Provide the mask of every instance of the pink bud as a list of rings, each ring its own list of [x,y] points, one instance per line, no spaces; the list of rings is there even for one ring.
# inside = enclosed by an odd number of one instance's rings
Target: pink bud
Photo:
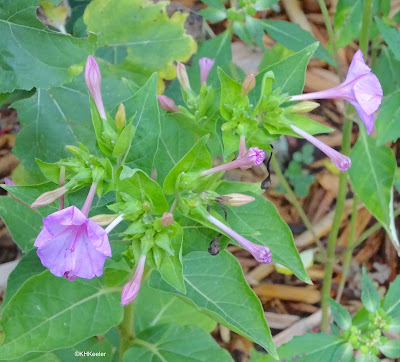
[[[199,58],[200,74],[200,78],[201,84],[205,83],[208,77],[209,73],[215,62],[208,58],[204,57],[200,59]]]
[[[141,255],[134,275],[132,279],[124,285],[121,295],[121,304],[126,305],[132,302],[137,296],[140,289],[145,265],[146,255]]]
[[[85,80],[88,88],[95,103],[101,118],[106,120],[106,115],[102,99],[100,85],[101,87],[101,75],[99,67],[95,60],[92,56],[88,56],[85,71]]]
[[[4,179],[4,183],[7,185],[13,186],[16,185],[10,178],[6,177]]]
[[[165,212],[162,217],[160,221],[161,225],[165,226],[166,227],[173,224],[174,222],[173,214],[169,213],[170,212]]]
[[[166,111],[174,113],[180,113],[180,111],[173,100],[170,98],[164,95],[157,95],[158,102],[161,108]]]
[[[176,70],[177,74],[177,78],[184,90],[190,89],[190,85],[185,65],[179,62],[177,64]]]

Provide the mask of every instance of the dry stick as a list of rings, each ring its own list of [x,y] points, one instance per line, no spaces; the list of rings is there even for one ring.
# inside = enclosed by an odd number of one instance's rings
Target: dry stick
[[[286,179],[281,170],[278,162],[274,154],[271,159],[271,163],[280,182],[283,187],[287,193],[290,201],[296,209],[303,222],[308,230],[312,235],[319,249],[323,251],[324,249],[320,240],[314,231],[311,223],[304,211],[297,198]]]
[[[324,333],[328,328],[329,319],[328,306],[328,297],[330,294],[332,279],[332,275],[335,252],[336,240],[339,232],[341,215],[343,211],[346,196],[347,180],[347,173],[341,173],[339,180],[339,187],[335,215],[328,241],[327,256],[323,285],[321,305],[322,313],[321,329]],[[371,12],[372,0],[366,0],[364,9],[361,40],[361,50],[365,57],[367,52],[367,48],[369,36],[369,28],[371,17]],[[324,0],[318,0],[326,25],[334,54],[335,60],[338,61],[339,57],[337,51],[335,34],[331,24],[328,12]],[[342,149],[343,154],[348,155],[351,147],[352,120],[346,117],[343,128]],[[339,76],[342,78],[339,62],[337,62]]]

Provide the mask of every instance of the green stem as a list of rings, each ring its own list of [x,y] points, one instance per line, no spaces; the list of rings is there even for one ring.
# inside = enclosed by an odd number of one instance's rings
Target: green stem
[[[347,187],[347,172],[345,173],[341,173],[339,177],[339,186],[334,217],[328,239],[327,256],[325,265],[321,304],[322,314],[321,329],[323,332],[327,331],[329,319],[328,306],[329,306],[327,297],[331,295],[330,294],[332,279],[333,266],[335,259],[335,252],[336,240],[338,235],[346,197]],[[351,147],[352,119],[346,118],[343,129],[342,146],[342,153],[348,155]]]
[[[317,245],[322,252],[324,250],[321,241],[315,233],[312,225],[310,221],[304,211],[297,198],[297,197],[291,188],[284,175],[283,174],[278,162],[276,159],[275,155],[272,155],[271,163],[280,182],[283,187],[287,193],[288,197],[290,201],[296,209],[308,231],[311,233]]]
[[[319,5],[323,16],[326,27],[328,32],[329,38],[332,48],[332,53],[335,61],[338,74],[340,81],[344,81],[344,75],[342,70],[341,63],[336,42],[336,38],[334,30],[332,25],[330,19],[329,13],[324,0],[318,0]]]
[[[126,351],[129,347],[134,337],[133,321],[134,319],[134,303],[130,303],[124,307],[124,316],[122,322],[118,325],[118,329],[120,336],[120,356],[119,360],[121,361],[123,360],[123,356]]]
[[[349,246],[351,246],[354,244],[354,240],[356,228],[357,215],[358,197],[355,195],[353,199],[353,203],[352,214],[350,224],[350,229],[348,243],[348,248],[346,249],[345,258],[342,275],[340,282],[336,299],[337,302],[340,302],[341,298],[344,288],[351,261],[352,255],[354,248]]]
[[[373,0],[365,0],[363,16],[361,33],[360,38],[360,49],[364,55],[364,59],[366,59],[366,57],[368,49],[369,35],[371,19],[372,8],[373,4]]]
[[[169,213],[173,214],[176,209],[178,203],[179,195],[177,195],[174,200],[169,211]]]

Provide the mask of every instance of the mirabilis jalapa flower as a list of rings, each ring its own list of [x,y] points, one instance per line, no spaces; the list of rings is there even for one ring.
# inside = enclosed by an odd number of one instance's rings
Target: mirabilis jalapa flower
[[[378,79],[371,71],[371,69],[364,63],[362,51],[358,50],[355,54],[352,61],[345,81],[336,87],[322,91],[293,96],[290,101],[313,99],[325,99],[340,98],[345,99],[351,103],[356,109],[361,119],[366,127],[367,133],[370,134],[374,126],[374,118],[373,113],[379,109],[383,95],[382,88]]]
[[[261,150],[257,147],[252,147],[247,151],[245,144],[244,137],[241,137],[240,140],[239,152],[239,156],[237,159],[222,165],[214,167],[205,171],[201,172],[200,176],[205,176],[219,172],[237,168],[240,168],[244,170],[252,167],[253,166],[258,166],[262,164],[265,158],[265,154],[263,150]]]
[[[43,229],[39,234],[34,244],[37,248],[37,253],[43,265],[49,269],[51,273],[58,277],[64,277],[70,280],[74,280],[78,277],[89,279],[103,274],[103,268],[106,257],[111,257],[111,250],[108,238],[108,234],[117,224],[116,220],[122,221],[122,217],[118,217],[107,229],[104,229],[96,223],[88,218],[88,216],[93,199],[96,190],[97,184],[93,183],[91,187],[86,200],[81,210],[74,206],[63,209],[52,214],[43,219]]]
[[[86,65],[85,70],[85,80],[88,88],[93,99],[95,103],[101,118],[105,120],[106,119],[106,115],[102,99],[101,92],[101,74],[100,69],[96,61],[92,56],[88,56]]]

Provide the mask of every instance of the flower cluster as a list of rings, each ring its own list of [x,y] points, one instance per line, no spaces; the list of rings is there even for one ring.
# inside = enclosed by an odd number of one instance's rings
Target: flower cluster
[[[84,76],[92,99],[92,118],[98,145],[106,158],[93,157],[83,145],[66,147],[75,157],[57,162],[51,172],[53,178],[55,169],[59,174],[59,187],[40,196],[32,203],[32,207],[41,207],[60,199],[59,210],[43,219],[43,227],[34,244],[41,262],[52,274],[72,281],[79,277],[89,279],[102,276],[106,259],[112,255],[108,234],[123,221],[130,224],[120,235],[131,243],[124,255],[132,265],[136,265],[132,278],[122,289],[121,304],[126,305],[135,299],[140,289],[146,264],[159,269],[165,258],[177,256],[180,249],[173,247],[173,240],[181,228],[172,215],[176,209],[182,214],[220,232],[212,242],[218,244],[218,238],[223,234],[234,240],[251,253],[258,262],[271,263],[272,254],[267,246],[254,243],[240,235],[215,214],[211,213],[211,205],[238,207],[254,201],[253,197],[236,193],[218,195],[214,190],[222,172],[234,169],[245,170],[265,163],[268,169],[269,161],[265,161],[265,144],[285,130],[289,134],[302,136],[327,155],[341,172],[345,172],[351,165],[351,160],[314,137],[296,123],[294,113],[307,111],[319,105],[312,102],[304,102],[284,108],[285,102],[317,98],[344,98],[355,106],[369,133],[373,127],[373,114],[381,103],[382,93],[379,81],[364,62],[360,51],[355,54],[345,81],[339,86],[325,91],[288,97],[279,93],[279,89],[272,91],[273,74],[268,73],[264,76],[260,100],[254,108],[249,102],[248,95],[256,86],[254,74],[247,76],[241,86],[220,72],[220,77],[235,88],[237,99],[230,104],[221,104],[221,113],[227,122],[222,127],[224,145],[229,143],[233,151],[226,156],[231,157],[237,150],[237,157],[231,161],[209,168],[192,170],[191,166],[183,172],[177,173],[171,187],[175,187],[177,195],[170,211],[166,212],[168,204],[161,187],[142,171],[129,169],[123,166],[136,130],[130,120],[127,124],[124,105],[120,105],[113,120],[105,110],[101,93],[101,76],[99,67],[94,58],[89,55]],[[179,119],[189,122],[192,130],[203,132],[215,127],[214,88],[206,83],[214,64],[213,60],[202,57],[199,61],[200,71],[200,91],[197,95],[192,89],[185,66],[178,62],[176,70],[186,107],[176,105],[173,100],[164,95],[157,96],[159,106]],[[88,216],[96,193],[101,195],[112,190],[116,192],[117,203],[108,206],[115,214]],[[75,206],[64,207],[64,195],[86,186],[91,186],[82,208]],[[139,193],[130,183],[125,182],[128,173],[134,175],[139,171],[146,176],[139,182],[149,182],[149,197],[142,189]],[[154,201],[164,197],[165,203],[163,207],[154,207]],[[42,170],[49,170],[49,163]],[[247,149],[246,143],[253,145]]]

